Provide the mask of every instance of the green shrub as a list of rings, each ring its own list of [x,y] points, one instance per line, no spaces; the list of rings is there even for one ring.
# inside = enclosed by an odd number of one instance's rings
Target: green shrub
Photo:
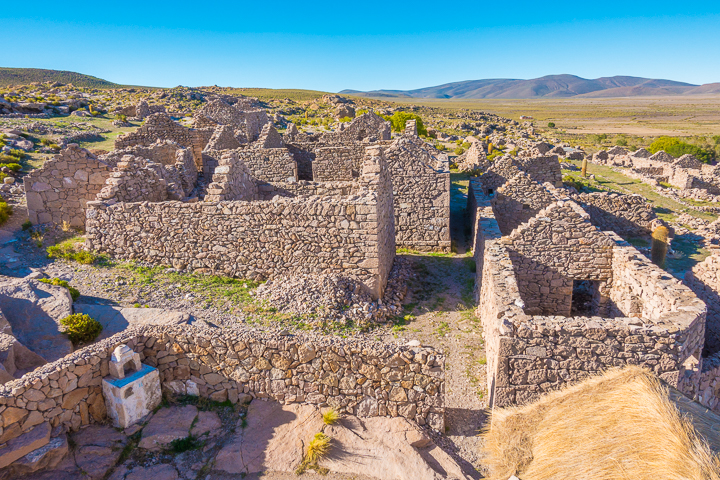
[[[32,227],[32,222],[31,222],[28,220],[22,224],[22,229],[23,231],[27,231],[31,229]]]
[[[462,145],[463,141],[461,139],[457,139],[455,143],[458,145]]]
[[[26,154],[23,150],[17,149],[10,149],[8,153],[9,156],[14,157],[18,159],[23,159],[26,155]]]
[[[556,125],[554,124],[556,123],[550,122],[548,124],[549,129],[550,128],[555,128]]]
[[[463,154],[465,150],[460,146],[458,146],[458,147],[454,149],[454,154],[458,155],[462,155]]]
[[[654,154],[662,150],[671,155],[677,158],[685,154],[691,154],[704,163],[708,163],[715,158],[715,152],[711,150],[692,145],[673,137],[663,136],[654,141],[648,148],[648,151]]]
[[[352,120],[351,118],[346,116],[339,119],[340,122],[345,123],[351,122]]]
[[[368,113],[368,110],[366,109],[361,109],[357,111],[356,112],[356,117],[358,117],[366,113]]]
[[[39,281],[45,283],[58,286],[64,287],[68,289],[71,295],[73,301],[76,301],[80,296],[80,292],[75,288],[69,285],[67,281],[56,278],[50,279],[46,279],[42,278],[44,279],[39,279]]]
[[[123,122],[127,122],[127,116],[123,114],[117,114],[116,116],[116,120]]]
[[[0,202],[0,225],[4,224],[8,219],[13,212],[11,207],[5,202]]]
[[[96,320],[85,314],[74,314],[64,318],[60,321],[61,325],[65,327],[65,333],[73,344],[88,343],[94,340],[102,332],[102,325]]]
[[[383,118],[391,123],[392,130],[396,132],[403,132],[405,128],[407,120],[415,119],[418,135],[428,135],[427,130],[420,116],[418,115],[406,112],[396,112],[391,116],[383,116]]]
[[[628,144],[627,139],[623,137],[621,137],[616,140],[616,144],[617,146],[626,147]]]
[[[75,261],[82,264],[93,264],[99,257],[95,254],[82,249],[82,239],[75,237],[64,241],[56,245],[48,247],[47,251],[49,258],[61,258]]]
[[[0,163],[0,168],[5,167],[9,168],[11,171],[16,172],[20,171],[22,168],[21,164],[15,163]]]
[[[442,151],[446,150],[446,149],[445,145],[441,144],[438,144],[434,146],[437,150]]]
[[[466,149],[470,148],[471,146],[472,145],[468,142],[463,142],[461,146]]]

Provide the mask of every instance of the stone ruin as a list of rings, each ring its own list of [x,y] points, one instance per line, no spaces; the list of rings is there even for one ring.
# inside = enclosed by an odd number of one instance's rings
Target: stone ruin
[[[686,395],[715,408],[718,396],[707,384],[707,363],[702,354],[706,338],[706,307],[693,291],[653,264],[614,232],[603,230],[618,225],[630,235],[649,231],[659,221],[650,210],[641,208],[632,196],[569,195],[567,190],[532,180],[549,178],[547,169],[497,160],[487,173],[471,181],[468,200],[477,273],[476,284],[477,314],[482,320],[487,353],[488,385],[491,405],[504,406],[529,402],[543,394],[608,368],[631,364],[644,366]],[[635,211],[625,211],[623,205],[636,206]],[[620,222],[615,215],[625,215]],[[719,367],[710,361],[710,368]]]
[[[620,147],[614,147],[608,150],[595,153],[592,157],[593,163],[624,168],[628,175],[655,186],[663,184],[670,185],[677,192],[668,192],[683,197],[695,198],[699,200],[717,200],[720,195],[720,166],[704,164],[692,155],[686,154],[676,158],[662,150],[653,154],[642,148],[634,152],[629,152]]]

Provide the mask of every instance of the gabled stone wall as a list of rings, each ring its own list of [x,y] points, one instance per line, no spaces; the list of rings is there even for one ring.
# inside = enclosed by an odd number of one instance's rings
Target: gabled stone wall
[[[520,226],[504,239],[509,249],[520,292],[525,304],[525,310],[527,314],[571,316],[573,280],[590,280],[599,282],[600,302],[597,306],[599,312],[606,313],[608,290],[612,282],[612,272],[611,261],[614,242],[590,223],[588,214],[574,202],[560,200],[542,210],[534,217]]]
[[[593,373],[628,364],[640,365],[651,370],[666,382],[692,398],[700,388],[707,397],[713,369],[704,369],[702,373],[698,353],[704,337],[705,307],[688,289],[648,261],[633,248],[615,235],[608,237],[613,242],[611,263],[612,289],[609,294],[616,306],[622,316],[614,318],[590,317],[530,316],[523,311],[524,301],[520,294],[511,258],[510,243],[500,232],[491,207],[490,198],[483,194],[481,181],[471,180],[468,203],[473,219],[473,239],[477,268],[476,288],[479,300],[477,314],[482,320],[487,356],[489,401],[491,405],[501,407],[533,401],[543,394],[581,380]]]
[[[174,121],[165,114],[158,113],[150,115],[146,120],[145,123],[134,132],[129,133],[118,136],[115,141],[115,149],[117,150],[129,147],[138,146],[149,146],[160,140],[170,140],[184,147],[191,149],[197,165],[201,165],[203,141],[198,133],[194,130],[182,126]]]
[[[530,179],[524,172],[519,172],[503,185],[498,188],[492,199],[492,204],[501,232],[506,235],[511,233],[517,227],[533,218],[543,209],[553,203],[556,199],[546,188]]]
[[[393,188],[396,240],[397,246],[422,251],[434,251],[449,252],[451,247],[450,230],[450,181],[449,162],[447,157],[416,136],[403,135],[385,148]]]
[[[111,172],[111,167],[98,159],[89,152],[75,144],[70,144],[56,156],[45,162],[43,167],[31,171],[24,179],[29,221],[35,224],[51,223],[60,224],[67,221],[71,226],[81,228],[85,227],[85,213],[86,203],[93,200],[103,187]]]
[[[162,175],[160,164],[152,163],[143,158],[126,155],[120,161],[103,188],[97,195],[97,199],[112,204],[122,202],[140,202],[144,201],[155,202],[161,202],[168,199],[168,186]]]

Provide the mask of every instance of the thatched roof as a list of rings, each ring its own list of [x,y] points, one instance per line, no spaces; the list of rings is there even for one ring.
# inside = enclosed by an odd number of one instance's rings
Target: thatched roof
[[[716,455],[720,448],[720,417],[665,386],[652,374],[638,367],[629,367],[610,371],[563,390],[549,394],[530,405],[494,410],[489,431],[484,433],[486,462],[490,468],[492,480],[506,480],[513,474],[523,480],[555,480],[578,479],[609,480],[720,480],[720,462]]]

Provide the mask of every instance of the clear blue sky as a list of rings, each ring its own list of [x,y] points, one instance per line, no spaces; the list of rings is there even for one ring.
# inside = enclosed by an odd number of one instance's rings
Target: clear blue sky
[[[488,78],[533,78],[550,74],[569,73],[588,78],[617,75],[663,78],[700,84],[720,81],[720,1],[668,2],[658,1],[546,2],[538,1],[452,2],[342,1],[326,2],[289,1],[261,2],[160,2],[152,0],[115,2],[59,1],[7,5],[0,10],[1,66],[45,68],[78,71],[119,83],[170,87],[212,85],[243,87],[300,88],[334,91],[345,89],[411,89],[464,80]]]

